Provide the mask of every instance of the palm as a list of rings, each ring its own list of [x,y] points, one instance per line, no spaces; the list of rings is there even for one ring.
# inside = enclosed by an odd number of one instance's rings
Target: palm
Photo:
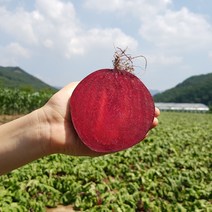
[[[92,151],[85,146],[81,141],[74,129],[71,119],[69,107],[69,100],[72,93],[74,89],[78,83],[72,83],[62,89],[53,96],[46,105],[45,108],[47,110],[46,114],[49,113],[51,114],[49,120],[50,118],[51,134],[51,143],[53,147],[53,149],[57,152],[74,155],[92,155],[90,156],[100,155],[97,153]]]

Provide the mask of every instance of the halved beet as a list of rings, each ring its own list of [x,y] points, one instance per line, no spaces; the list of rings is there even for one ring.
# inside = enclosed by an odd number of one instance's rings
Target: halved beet
[[[138,78],[133,74],[124,70],[112,69],[103,69],[94,72],[89,75],[80,82],[74,90],[70,100],[70,110],[73,123],[75,129],[82,142],[92,150],[99,152],[107,152],[105,153],[120,151],[129,148],[143,140],[150,129],[154,118],[154,113],[155,109],[153,100],[151,94],[139,78]]]

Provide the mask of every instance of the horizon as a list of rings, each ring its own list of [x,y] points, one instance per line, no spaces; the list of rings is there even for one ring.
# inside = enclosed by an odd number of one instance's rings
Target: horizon
[[[212,72],[210,72],[206,73],[197,75],[193,75],[188,77],[182,81],[177,83],[177,84],[172,87],[165,90],[160,90],[148,88],[152,95],[153,97],[156,94],[164,92],[170,89],[174,88],[186,80],[192,77],[200,76],[201,75],[205,75],[212,74]],[[4,66],[0,65],[0,68],[16,68],[20,69],[27,74],[28,74],[36,78],[49,86],[55,88],[55,89],[59,89],[64,88],[56,85],[52,85],[43,80],[36,76],[35,76],[27,71],[28,70],[24,70],[22,67],[18,66]]]

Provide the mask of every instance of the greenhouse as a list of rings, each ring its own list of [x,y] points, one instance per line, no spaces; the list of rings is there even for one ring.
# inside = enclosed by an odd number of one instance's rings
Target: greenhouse
[[[209,107],[203,104],[199,103],[155,103],[155,106],[159,108],[162,111],[178,111],[195,112],[207,112],[209,111]]]

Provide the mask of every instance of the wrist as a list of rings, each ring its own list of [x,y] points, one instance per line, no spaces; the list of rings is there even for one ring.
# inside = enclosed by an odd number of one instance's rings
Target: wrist
[[[1,126],[0,129],[1,140],[0,141],[0,165],[1,169],[0,171],[0,175],[26,164],[49,154],[48,149],[48,138],[47,140],[48,132],[48,125],[45,124],[45,121],[40,114],[42,114],[42,110],[36,110],[36,111]],[[47,131],[47,133],[44,132]]]
[[[35,134],[36,142],[39,143],[40,147],[41,147],[41,151],[44,156],[54,153],[51,147],[51,130],[49,121],[44,108],[42,107],[34,111],[29,115],[33,116],[31,117],[34,123],[33,125],[35,130]]]

